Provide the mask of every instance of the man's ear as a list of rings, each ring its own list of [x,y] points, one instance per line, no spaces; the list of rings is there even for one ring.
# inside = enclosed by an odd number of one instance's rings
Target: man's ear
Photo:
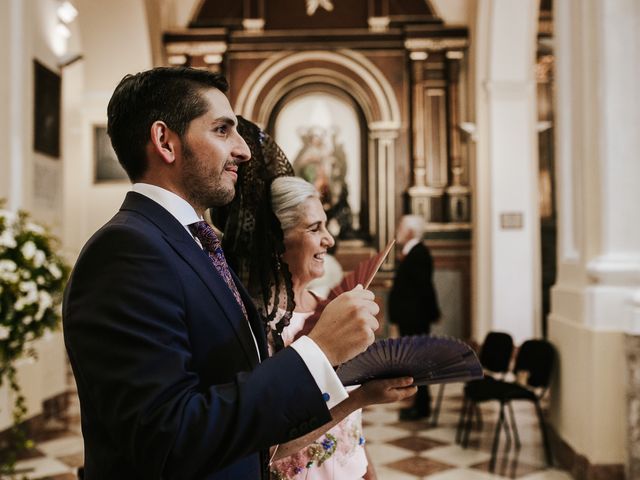
[[[151,145],[153,150],[162,158],[165,163],[170,164],[175,161],[177,144],[179,138],[177,134],[170,129],[163,121],[155,121],[151,126]]]

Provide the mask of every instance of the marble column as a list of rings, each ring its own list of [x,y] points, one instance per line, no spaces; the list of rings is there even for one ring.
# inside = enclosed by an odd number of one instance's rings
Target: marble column
[[[557,104],[556,150],[558,183],[558,278],[552,291],[551,312],[549,316],[549,336],[560,356],[558,382],[552,387],[551,418],[554,429],[576,454],[583,456],[594,471],[606,466],[627,464],[629,472],[637,472],[640,464],[637,446],[629,441],[638,435],[638,379],[640,374],[636,348],[640,343],[640,223],[638,219],[640,164],[637,157],[640,150],[640,96],[636,85],[640,70],[640,4],[635,0],[585,0],[554,3]]]
[[[398,130],[389,128],[385,125],[378,125],[374,122],[369,125],[369,172],[376,172],[369,175],[369,214],[370,232],[376,240],[376,249],[380,252],[395,234],[395,198],[394,194],[395,176],[395,145],[398,135]],[[394,265],[394,253],[393,248],[381,268],[385,270],[392,270]]]
[[[538,209],[536,110],[534,58],[537,28],[537,1],[490,0],[478,3],[478,22],[476,44],[476,78],[477,154],[473,212],[474,226],[473,283],[475,290],[474,335],[480,342],[489,330],[509,331],[517,344],[535,335],[541,329],[540,302],[539,218]]]

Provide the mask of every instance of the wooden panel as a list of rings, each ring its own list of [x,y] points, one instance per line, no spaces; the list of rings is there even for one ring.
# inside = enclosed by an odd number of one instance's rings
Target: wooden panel
[[[265,5],[265,29],[294,29],[359,28],[368,28],[368,0],[336,0],[332,2],[333,10],[329,11],[319,6],[313,15],[308,15],[306,9],[306,2],[300,1],[293,2],[289,0],[269,0]]]
[[[454,332],[462,338],[469,338],[471,333],[471,246],[469,242],[463,241],[430,241],[429,245],[434,259],[434,281],[439,298],[443,317],[443,323],[441,328]],[[451,288],[455,288],[454,293],[447,290]]]
[[[389,15],[414,15],[435,16],[428,3],[423,0],[389,0]]]
[[[226,2],[222,2],[218,0],[205,0],[200,9],[191,23],[191,26],[204,27],[227,27],[234,26],[241,27],[244,13],[243,9],[244,5],[244,1]]]
[[[423,107],[425,128],[424,132],[425,140],[425,158],[427,173],[427,186],[444,187],[447,183],[447,153],[446,130],[446,93],[444,88],[426,88],[424,99],[425,103]]]

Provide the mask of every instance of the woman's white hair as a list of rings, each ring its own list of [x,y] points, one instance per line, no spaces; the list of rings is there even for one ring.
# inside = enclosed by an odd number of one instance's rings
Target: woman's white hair
[[[319,192],[311,183],[299,177],[287,176],[275,178],[271,185],[271,199],[273,211],[280,223],[284,233],[296,226],[300,220],[302,213],[300,206],[309,198],[320,198]]]

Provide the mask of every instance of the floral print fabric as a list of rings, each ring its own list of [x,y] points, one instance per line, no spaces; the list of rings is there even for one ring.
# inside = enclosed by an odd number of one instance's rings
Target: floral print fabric
[[[364,449],[364,438],[362,432],[362,415],[361,410],[357,410],[327,432],[310,445],[295,454],[273,462],[270,468],[272,480],[360,480],[367,471],[367,461]],[[286,346],[290,343],[298,331],[304,327],[304,321],[311,314],[294,312],[289,324],[282,333]]]

